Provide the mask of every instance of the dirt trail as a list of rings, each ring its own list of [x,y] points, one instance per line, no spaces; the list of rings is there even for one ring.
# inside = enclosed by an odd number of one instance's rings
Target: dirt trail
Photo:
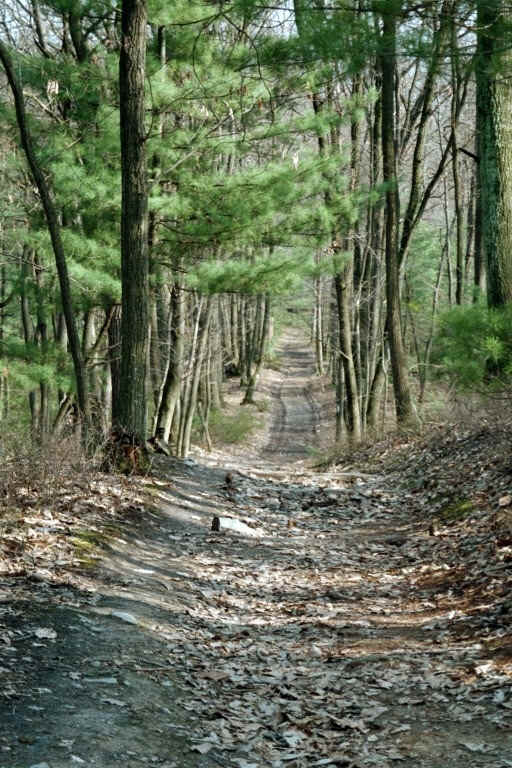
[[[466,630],[466,618],[444,595],[444,563],[436,561],[438,546],[421,521],[410,520],[407,494],[395,491],[385,478],[341,473],[315,474],[303,466],[319,420],[308,395],[309,356],[298,348],[299,338],[287,337],[283,346],[284,368],[264,452],[225,484],[225,469],[196,460],[158,459],[150,491],[154,504],[106,539],[101,567],[81,575],[80,588],[70,583],[0,581],[0,671],[3,682],[0,698],[0,768],[91,766],[102,768],[153,765],[169,768],[228,766],[234,768],[334,766],[404,766],[408,768],[505,768],[512,765],[512,687],[508,670],[491,665],[485,647]],[[252,537],[209,531],[214,513],[244,518],[255,531]]]
[[[311,449],[316,445],[319,426],[318,408],[315,403],[312,393],[312,381],[314,373],[314,358],[311,349],[304,345],[304,339],[299,331],[289,330],[282,339],[277,351],[283,362],[282,369],[282,379],[271,388],[272,406],[270,436],[263,452],[264,456],[274,463],[287,464],[298,460],[311,458]]]

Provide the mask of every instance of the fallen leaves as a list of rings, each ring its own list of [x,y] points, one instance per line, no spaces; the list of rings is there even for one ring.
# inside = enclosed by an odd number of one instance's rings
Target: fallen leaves
[[[164,513],[141,518],[135,487],[129,502],[101,478],[90,480],[79,503],[67,487],[65,503],[49,511],[32,502],[7,530],[10,563],[33,574],[45,571],[62,574],[74,556],[67,539],[88,528],[95,547],[100,535],[124,511],[133,518],[133,538],[112,532],[116,547],[109,587],[90,576],[91,590],[102,588],[109,597],[107,604],[93,605],[77,621],[83,631],[105,636],[115,623],[126,639],[125,654],[117,649],[100,670],[66,669],[66,678],[106,712],[130,713],[138,693],[123,686],[123,668],[158,686],[180,710],[189,713],[187,737],[192,760],[204,759],[234,768],[335,766],[360,767],[441,765],[503,768],[512,724],[512,656],[510,638],[511,550],[497,533],[511,503],[507,477],[484,466],[489,443],[466,435],[460,442],[452,436],[438,447],[412,446],[400,474],[364,478],[366,482],[345,488],[335,474],[266,477],[262,468],[252,476],[236,473],[227,500],[206,470],[192,463],[173,469],[173,487],[158,483],[188,511],[183,527],[172,526]],[[226,509],[226,518],[257,522],[258,536],[247,540],[236,531],[210,532],[212,510]],[[65,635],[40,619],[24,641],[50,646],[65,642]],[[0,633],[0,645],[15,662],[4,667],[12,677],[21,635],[12,630]],[[141,659],[145,635],[161,640],[156,658]],[[1,691],[5,698],[18,695],[15,684]],[[430,520],[436,519],[436,535],[428,535]],[[461,478],[460,466],[472,467],[471,474]],[[156,715],[160,728],[165,726],[166,716]]]
[[[117,524],[142,506],[145,496],[142,484],[138,484],[130,478],[114,477],[98,474],[89,478],[70,472],[69,476],[60,478],[58,485],[52,492],[52,507],[43,504],[40,491],[25,487],[13,488],[0,499],[0,576],[28,577],[39,572],[44,579],[71,581],[71,572],[85,561],[99,558],[99,551],[108,538],[116,533],[114,529],[109,533],[108,528]],[[30,514],[23,513],[22,508],[30,507]]]

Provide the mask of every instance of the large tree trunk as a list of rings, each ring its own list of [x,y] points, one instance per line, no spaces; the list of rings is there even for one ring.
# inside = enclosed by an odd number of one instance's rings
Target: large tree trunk
[[[142,444],[146,436],[146,377],[148,345],[148,198],[147,190],[144,113],[147,8],[145,0],[122,0],[122,38],[119,75],[120,99],[122,200],[121,241],[122,314],[121,321],[121,361],[119,397],[113,401],[113,420],[115,425]]]
[[[501,306],[512,300],[512,81],[508,75],[512,62],[512,57],[506,31],[510,21],[510,13],[506,8],[504,0],[479,0],[477,18],[478,39],[476,63],[477,103],[477,132],[479,139],[479,176],[483,245],[487,267],[487,294],[489,306]]]

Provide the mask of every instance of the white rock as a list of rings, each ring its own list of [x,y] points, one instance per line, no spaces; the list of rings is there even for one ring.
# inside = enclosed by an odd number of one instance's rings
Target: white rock
[[[130,613],[118,610],[112,610],[111,615],[118,618],[123,621],[133,624],[138,624],[137,618]]]
[[[211,530],[216,532],[229,531],[251,537],[261,537],[261,531],[251,527],[239,519],[229,517],[215,516],[212,520]]]

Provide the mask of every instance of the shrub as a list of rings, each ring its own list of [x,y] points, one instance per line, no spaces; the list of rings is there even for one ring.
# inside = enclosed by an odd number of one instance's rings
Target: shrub
[[[209,429],[212,440],[216,443],[226,443],[231,444],[240,442],[246,438],[257,425],[255,415],[252,409],[245,408],[238,408],[236,412],[232,414],[219,410],[211,410],[209,421]]]
[[[455,384],[464,389],[476,389],[484,387],[488,390],[510,387],[512,372],[512,306],[496,309],[479,304],[466,307],[456,307],[443,314],[440,318],[440,324],[437,336],[433,362],[438,363],[442,372],[448,375]]]

